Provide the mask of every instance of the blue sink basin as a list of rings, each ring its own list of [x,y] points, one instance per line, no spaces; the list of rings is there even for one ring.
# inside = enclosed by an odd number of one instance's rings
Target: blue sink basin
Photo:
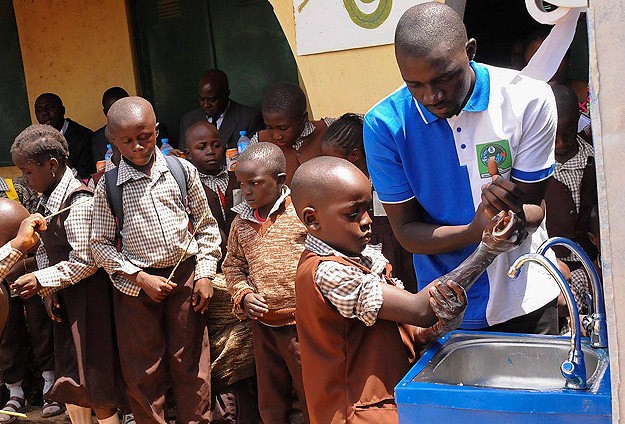
[[[448,419],[450,423],[462,422],[467,423],[527,424],[536,423],[575,423],[584,422],[611,423],[611,397],[609,371],[609,359],[607,349],[593,349],[585,342],[583,348],[589,385],[585,391],[564,388],[565,380],[560,373],[560,365],[567,357],[570,346],[570,337],[460,331],[454,331],[430,347],[395,389],[401,424],[431,420]]]

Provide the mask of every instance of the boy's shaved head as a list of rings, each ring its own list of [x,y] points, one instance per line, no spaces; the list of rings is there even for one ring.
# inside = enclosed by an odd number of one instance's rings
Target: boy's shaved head
[[[0,246],[5,244],[16,236],[21,222],[29,216],[28,211],[19,203],[13,200],[4,198],[0,198],[0,221],[2,224],[0,227]]]
[[[428,57],[434,50],[443,46],[453,50],[460,49],[464,50],[466,44],[468,40],[465,26],[460,16],[449,6],[435,2],[428,2],[411,7],[401,17],[396,28],[395,37],[395,47],[396,53],[412,57]]]
[[[288,82],[281,82],[270,87],[263,98],[262,109],[262,114],[278,114],[290,117],[299,117],[306,112],[306,97],[302,89],[296,84]]]
[[[219,132],[217,128],[212,124],[205,121],[198,121],[187,128],[184,135],[186,140],[188,141],[191,135],[201,135],[210,134],[219,136]]]
[[[281,149],[275,144],[267,142],[261,142],[259,143],[250,144],[237,159],[237,163],[248,161],[262,163],[271,175],[275,176],[286,173],[286,159]]]
[[[297,209],[298,216],[305,207],[311,207],[316,209],[321,205],[327,203],[329,194],[334,192],[338,189],[344,187],[350,187],[355,183],[359,184],[362,183],[369,185],[369,181],[365,174],[357,167],[350,162],[344,159],[330,156],[320,156],[307,161],[298,167],[293,177],[291,185],[293,206]]]
[[[153,107],[149,101],[141,97],[135,96],[118,99],[111,107],[108,112],[107,117],[108,120],[107,129],[113,130],[129,122],[143,121],[146,119],[150,120],[156,123],[156,119]]]

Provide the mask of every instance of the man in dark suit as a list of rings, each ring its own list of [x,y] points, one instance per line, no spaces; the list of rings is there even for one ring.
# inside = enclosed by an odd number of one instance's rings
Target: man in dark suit
[[[95,172],[95,167],[92,161],[92,147],[91,142],[93,131],[69,119],[65,118],[65,108],[61,99],[58,95],[51,93],[43,93],[35,100],[35,113],[37,120],[40,124],[50,125],[58,130],[63,134],[67,141],[69,149],[69,166],[77,171],[79,177],[83,179],[88,179],[93,172]]]
[[[217,127],[221,138],[226,144],[226,148],[236,148],[239,132],[245,130],[250,138],[259,130],[264,127],[261,115],[253,109],[229,99],[230,90],[227,76],[222,70],[210,69],[201,76],[198,86],[198,92],[200,108],[189,111],[182,116],[180,124],[180,134],[179,149],[184,150],[186,146],[184,135],[188,127],[197,122],[206,120]]]

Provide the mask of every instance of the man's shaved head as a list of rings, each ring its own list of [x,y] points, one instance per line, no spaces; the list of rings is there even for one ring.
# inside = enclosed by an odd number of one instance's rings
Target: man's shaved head
[[[28,211],[19,203],[13,200],[4,198],[0,198],[0,222],[3,222],[0,226],[0,246],[5,244],[16,236],[21,222],[29,216]]]
[[[306,207],[311,207],[316,209],[321,205],[326,203],[330,195],[338,189],[348,189],[357,184],[365,184],[370,185],[369,181],[365,174],[357,167],[345,159],[328,156],[320,156],[307,161],[298,167],[293,177],[291,185],[292,194],[291,195],[294,206],[299,214]]]
[[[467,39],[466,28],[460,16],[449,6],[435,2],[428,2],[411,7],[401,17],[396,28],[395,37],[395,47],[396,53],[412,57],[427,57],[436,49],[447,48],[451,50],[460,49],[464,50]]]

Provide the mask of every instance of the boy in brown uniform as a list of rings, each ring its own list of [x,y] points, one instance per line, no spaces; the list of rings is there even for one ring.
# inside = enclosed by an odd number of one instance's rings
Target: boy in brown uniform
[[[185,161],[180,161],[184,171],[188,197],[183,201],[181,190],[164,156],[155,149],[158,125],[151,103],[139,97],[127,97],[114,102],[108,113],[107,131],[111,141],[120,150],[122,158],[117,169],[117,185],[122,186],[121,201],[125,215],[121,228],[121,250],[116,250],[116,220],[107,197],[106,178],[100,179],[95,192],[91,245],[96,263],[108,272],[116,289],[114,294],[115,314],[122,371],[128,386],[127,393],[136,423],[164,423],[165,391],[172,385],[177,409],[177,421],[187,423],[205,423],[209,421],[210,392],[210,370],[207,329],[201,313],[206,310],[212,294],[212,281],[220,255],[218,227],[210,212],[202,219],[209,207],[196,169]],[[183,259],[170,282],[167,278],[181,256]],[[193,240],[187,227],[190,219],[196,232]]]
[[[252,143],[257,141],[274,143],[282,150],[286,159],[286,184],[290,185],[294,172],[300,164],[320,155],[320,142],[327,128],[334,120],[333,118],[323,118],[317,121],[310,121],[306,107],[307,102],[305,94],[298,85],[287,82],[282,82],[271,86],[263,98],[262,107],[262,113],[266,129],[258,132],[252,139]]]
[[[318,157],[301,166],[294,176],[293,185],[294,206],[309,232],[296,276],[297,312],[297,328],[300,341],[303,375],[311,423],[397,423],[398,419],[393,389],[407,371],[418,350],[460,324],[466,304],[466,295],[461,287],[452,281],[431,283],[427,290],[412,294],[404,290],[401,281],[389,278],[390,266],[381,253],[368,245],[371,235],[371,221],[368,210],[371,199],[371,185],[366,176],[347,160],[331,157]]]
[[[299,354],[299,347],[295,324],[295,276],[298,259],[302,251],[306,230],[299,220],[291,203],[290,189],[284,185],[286,162],[280,148],[270,143],[258,143],[249,146],[238,159],[236,171],[245,201],[233,209],[240,214],[233,222],[223,269],[234,306],[234,311],[239,317],[252,319],[253,338],[258,384],[259,409],[264,423],[288,423],[294,401],[292,393],[296,392],[300,407],[307,420]]]

